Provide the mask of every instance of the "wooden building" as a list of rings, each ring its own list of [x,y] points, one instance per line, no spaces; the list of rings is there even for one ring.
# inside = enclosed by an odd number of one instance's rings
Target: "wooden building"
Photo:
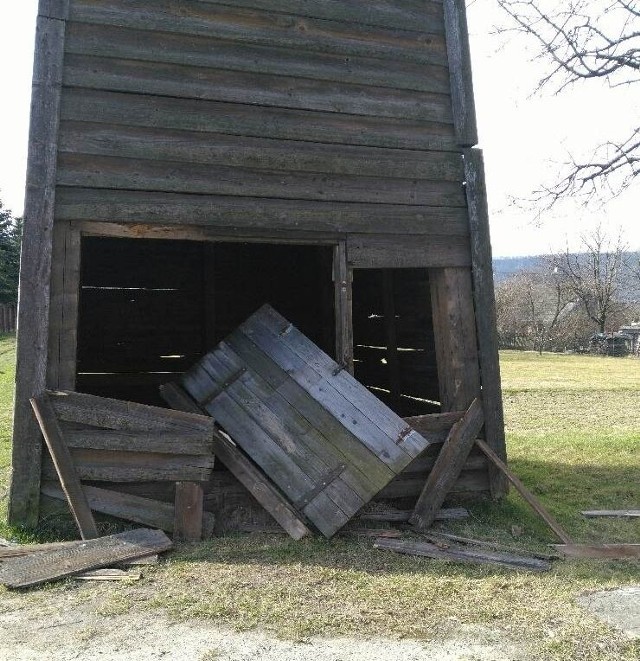
[[[34,523],[38,517],[43,444],[27,400],[47,388],[71,390],[158,405],[158,386],[178,376],[265,302],[273,306],[402,416],[466,409],[482,390],[486,439],[502,457],[505,451],[483,163],[477,140],[464,1],[457,0],[40,0],[37,35],[19,312],[17,380],[10,515],[12,523]],[[459,489],[503,494],[505,483],[476,456]],[[389,497],[416,496],[420,489],[409,479],[391,486]]]

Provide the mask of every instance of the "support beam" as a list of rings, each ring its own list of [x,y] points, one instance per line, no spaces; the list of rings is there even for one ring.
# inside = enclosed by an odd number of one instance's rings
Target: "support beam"
[[[42,0],[37,21],[28,162],[20,279],[16,381],[12,462],[13,469],[8,514],[10,524],[36,526],[38,519],[42,438],[29,403],[30,398],[42,394],[46,386],[48,351],[50,276],[51,272],[57,149],[65,31],[65,19],[68,11],[68,0],[54,2]]]
[[[342,241],[334,247],[334,269],[335,305],[334,303],[336,328],[336,362],[344,367],[353,375],[353,326],[352,303],[352,273],[347,261],[347,253],[346,242]]]

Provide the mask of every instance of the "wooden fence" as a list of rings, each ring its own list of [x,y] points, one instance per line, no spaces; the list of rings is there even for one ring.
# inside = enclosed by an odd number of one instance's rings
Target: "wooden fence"
[[[16,331],[17,311],[17,304],[0,304],[0,333],[10,333]]]

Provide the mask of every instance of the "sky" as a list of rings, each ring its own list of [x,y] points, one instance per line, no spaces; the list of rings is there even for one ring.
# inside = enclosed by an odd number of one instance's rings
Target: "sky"
[[[565,248],[579,249],[582,235],[590,233],[599,223],[612,238],[620,232],[631,249],[640,250],[640,184],[603,206],[585,207],[570,199],[538,220],[528,204],[514,201],[531,199],[533,191],[552,183],[570,154],[581,155],[607,139],[626,137],[637,123],[640,112],[640,95],[635,88],[608,89],[603,83],[584,84],[556,96],[552,90],[536,92],[536,84],[545,72],[544,66],[533,60],[534,53],[522,37],[497,35],[493,27],[505,24],[505,18],[494,0],[472,0],[468,12],[471,40],[472,62],[480,141],[485,157],[493,252],[496,257],[541,254]],[[0,79],[3,100],[0,127],[0,198],[6,207],[19,216],[23,210],[35,20],[38,0],[0,3]]]

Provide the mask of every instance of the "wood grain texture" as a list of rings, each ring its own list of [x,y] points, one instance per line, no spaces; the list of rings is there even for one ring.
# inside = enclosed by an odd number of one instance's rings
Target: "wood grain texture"
[[[470,48],[466,14],[466,8],[464,0],[443,0],[446,39],[451,85],[451,95],[456,135],[459,145],[466,147],[478,144],[478,138],[472,77]]]
[[[174,539],[193,542],[201,540],[203,536],[203,490],[201,485],[191,482],[176,482],[175,509]]]
[[[354,369],[353,362],[354,347],[353,342],[352,280],[352,272],[349,267],[348,260],[348,250],[346,242],[342,241],[334,248],[333,267],[334,291],[334,304],[336,347],[335,351],[336,361],[343,366],[352,374]]]
[[[481,400],[475,398],[471,405],[460,421],[454,424],[441,450],[429,475],[424,488],[414,508],[410,523],[420,529],[428,528],[435,519],[437,511],[441,508],[448,494],[452,489],[462,470],[477,437],[484,423],[484,417]]]
[[[0,568],[0,583],[10,588],[24,588],[72,575],[168,550],[172,547],[172,543],[163,532],[144,529],[138,529],[123,533],[86,541],[79,546],[41,553],[34,554],[5,563]]]
[[[42,4],[43,15],[38,17],[36,27],[36,51],[34,65],[26,192],[22,241],[18,325],[15,404],[12,455],[13,476],[11,481],[8,519],[13,524],[35,526],[38,519],[40,464],[42,449],[42,439],[28,400],[43,393],[46,385],[48,353],[48,325],[57,150],[56,144],[60,113],[60,95],[64,45],[65,23],[58,19],[58,14],[64,16],[66,2]],[[47,12],[54,13],[54,18],[46,17]]]
[[[492,256],[484,165],[482,151],[477,149],[467,149],[464,153],[471,247],[473,284],[473,292],[475,304],[478,345],[478,356],[482,378],[483,405],[485,409],[485,425],[486,441],[504,463],[507,459],[501,383],[499,361],[495,298],[492,263]],[[504,473],[492,466],[490,470],[491,493],[495,499],[506,495],[508,486]]]
[[[62,435],[54,410],[46,394],[36,398],[32,398],[30,402],[48,448],[65,495],[71,511],[83,539],[90,539],[98,537],[98,531],[92,513],[81,485],[74,461]]]

